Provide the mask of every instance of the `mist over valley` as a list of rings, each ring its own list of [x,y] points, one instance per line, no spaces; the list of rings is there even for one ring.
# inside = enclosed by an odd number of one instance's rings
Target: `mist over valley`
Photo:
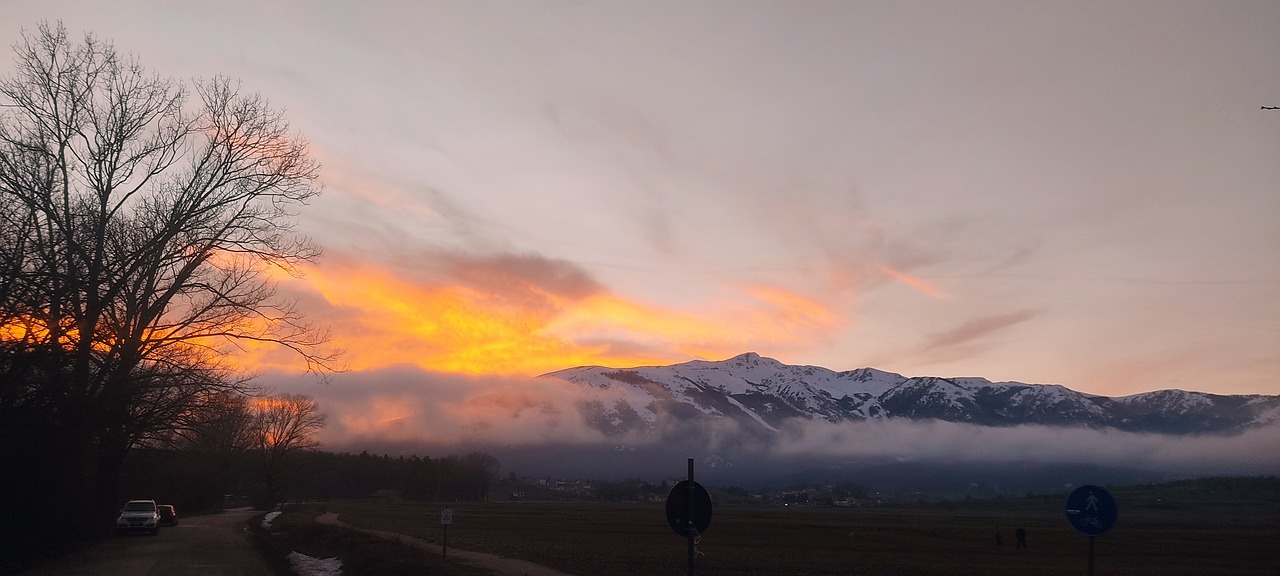
[[[752,353],[717,362],[695,361],[678,365],[628,368],[579,367],[532,378],[458,376],[407,367],[338,375],[326,386],[303,377],[266,375],[276,388],[313,394],[331,417],[321,436],[325,450],[398,455],[433,455],[479,450],[498,457],[505,473],[573,478],[658,480],[683,474],[685,458],[695,458],[699,477],[710,484],[752,486],[831,481],[857,481],[866,485],[937,494],[1017,494],[1083,482],[1108,483],[1147,482],[1202,475],[1280,473],[1280,457],[1271,448],[1280,443],[1276,396],[1226,396],[1164,390],[1120,399],[1083,394],[1057,386],[989,382],[980,378],[910,378],[871,369],[836,372],[814,366],[789,366]],[[914,404],[901,399],[911,392]]]

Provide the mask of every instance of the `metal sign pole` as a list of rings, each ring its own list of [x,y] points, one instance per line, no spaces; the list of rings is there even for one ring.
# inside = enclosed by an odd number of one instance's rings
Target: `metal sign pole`
[[[671,490],[667,499],[665,508],[668,525],[677,534],[686,538],[687,544],[687,555],[688,575],[693,576],[695,569],[695,558],[698,553],[697,544],[709,527],[712,515],[712,504],[710,496],[704,487],[694,481],[694,463],[692,457],[688,461],[688,479],[678,482]]]
[[[694,479],[694,458],[689,458],[687,462],[688,464],[689,497],[687,500],[685,513],[687,520],[688,564],[688,576],[694,576],[695,544],[693,514],[693,496],[695,488]]]
[[[442,533],[442,545],[441,549],[442,553],[442,561],[446,559],[447,555],[447,533],[449,525],[452,523],[452,508],[446,508],[441,511],[440,521],[441,519]]]
[[[1094,576],[1094,536],[1090,535],[1088,538],[1088,576]]]
[[[1095,537],[1109,531],[1118,517],[1118,510],[1114,497],[1104,488],[1091,485],[1079,486],[1069,494],[1066,503],[1066,513],[1068,521],[1079,531],[1088,537],[1088,575],[1093,576],[1095,563]]]

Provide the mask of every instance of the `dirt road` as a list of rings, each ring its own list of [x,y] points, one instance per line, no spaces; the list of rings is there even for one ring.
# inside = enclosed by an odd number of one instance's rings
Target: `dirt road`
[[[162,527],[159,536],[139,535],[124,535],[35,568],[21,574],[36,576],[88,575],[99,576],[168,576],[179,575],[202,576],[276,576],[241,528],[242,522],[258,513],[247,508],[211,515],[182,518],[179,525]]]

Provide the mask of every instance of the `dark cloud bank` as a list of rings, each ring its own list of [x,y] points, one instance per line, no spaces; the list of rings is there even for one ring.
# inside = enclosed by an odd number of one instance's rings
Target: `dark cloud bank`
[[[835,423],[792,420],[777,433],[749,429],[727,419],[683,418],[661,413],[656,423],[621,434],[606,434],[592,425],[583,406],[610,399],[602,391],[584,389],[558,380],[458,376],[402,367],[375,371],[339,374],[327,385],[304,376],[266,374],[261,381],[276,391],[311,394],[330,418],[322,438],[326,450],[436,456],[482,449],[501,459],[504,474],[607,479],[636,478],[651,480],[684,475],[687,457],[696,459],[699,478],[712,484],[754,486],[819,481],[849,481],[873,487],[939,493],[985,492],[1019,494],[1025,491],[1059,489],[1068,484],[1146,482],[1205,475],[1280,475],[1280,424],[1231,435],[1167,435],[1046,426],[988,427],[940,421],[889,420]]]

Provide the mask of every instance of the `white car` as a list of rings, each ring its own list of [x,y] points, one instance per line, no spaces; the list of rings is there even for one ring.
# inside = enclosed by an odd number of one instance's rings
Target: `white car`
[[[125,504],[116,522],[117,533],[121,533],[135,530],[142,531],[147,531],[153,536],[159,534],[160,518],[155,500],[132,500]]]

